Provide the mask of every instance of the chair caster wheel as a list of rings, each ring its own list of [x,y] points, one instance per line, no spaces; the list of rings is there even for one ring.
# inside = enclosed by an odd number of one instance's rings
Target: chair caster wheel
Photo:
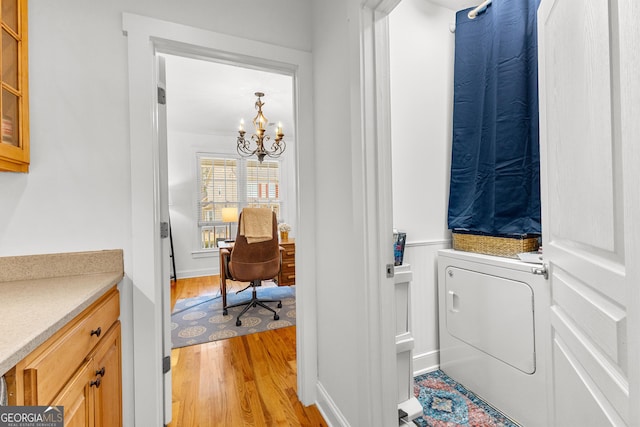
[[[277,314],[274,315],[274,320],[279,320],[279,315]]]
[[[223,315],[226,315],[224,316],[228,315],[228,310],[226,309],[223,310]]]
[[[241,320],[238,319],[236,322],[236,326],[241,326],[242,324]]]
[[[277,308],[282,308],[282,304],[280,301],[277,306]]]

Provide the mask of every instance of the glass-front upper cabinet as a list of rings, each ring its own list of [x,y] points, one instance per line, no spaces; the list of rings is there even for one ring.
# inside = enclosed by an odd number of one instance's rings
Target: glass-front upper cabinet
[[[28,89],[27,0],[0,0],[0,17],[2,36],[2,47],[0,53],[0,78],[1,85],[0,106],[1,116],[0,149],[0,171],[28,172],[29,164],[29,134]]]

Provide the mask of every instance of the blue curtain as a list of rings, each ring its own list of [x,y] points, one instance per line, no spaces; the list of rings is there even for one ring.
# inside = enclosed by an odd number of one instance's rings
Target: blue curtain
[[[453,139],[448,221],[449,229],[462,229],[492,235],[509,235],[540,234],[539,132],[538,115],[537,51],[536,14],[539,0],[493,0],[492,4],[475,19],[468,19],[468,9],[456,14],[454,86]]]

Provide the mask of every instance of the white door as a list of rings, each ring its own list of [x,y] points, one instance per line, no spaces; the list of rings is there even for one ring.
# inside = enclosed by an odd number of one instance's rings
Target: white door
[[[548,395],[550,408],[549,425],[560,427],[638,426],[638,355],[637,346],[638,322],[638,264],[640,260],[638,245],[640,166],[637,156],[640,136],[631,132],[635,119],[628,115],[637,109],[638,63],[630,61],[632,40],[638,41],[638,26],[629,15],[634,0],[542,0],[538,15],[540,74],[541,172],[543,215],[543,250],[549,272],[551,343],[547,359],[549,364]]]
[[[170,289],[170,240],[166,232],[161,242],[162,297],[162,323],[163,373],[164,419],[165,426],[172,420],[172,387],[170,365],[171,348]],[[170,228],[168,201],[168,165],[167,142],[166,95],[166,75],[165,58],[161,56],[156,56],[157,60],[158,103],[157,114],[158,149],[159,153],[158,160],[159,180],[160,222]]]

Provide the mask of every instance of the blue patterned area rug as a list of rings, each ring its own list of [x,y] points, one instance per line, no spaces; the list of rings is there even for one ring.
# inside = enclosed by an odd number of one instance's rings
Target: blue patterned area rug
[[[516,427],[519,426],[480,399],[474,394],[447,376],[444,372],[438,370],[415,377],[414,393],[423,407],[423,415],[414,420],[415,424],[422,427]]]
[[[273,313],[261,307],[252,307],[241,317],[242,325],[236,326],[236,316],[242,311],[243,307],[229,308],[226,316],[222,314],[222,299],[220,295],[205,295],[194,298],[183,299],[176,302],[171,318],[171,332],[172,348],[177,348],[245,335],[295,325],[296,312],[295,303],[295,286],[273,286],[271,287],[259,287],[256,292],[259,298],[282,300],[282,308],[277,308],[277,303],[265,303],[278,312],[279,320],[273,320]],[[238,294],[234,292],[227,294],[227,305],[229,305],[251,299],[251,287]]]

